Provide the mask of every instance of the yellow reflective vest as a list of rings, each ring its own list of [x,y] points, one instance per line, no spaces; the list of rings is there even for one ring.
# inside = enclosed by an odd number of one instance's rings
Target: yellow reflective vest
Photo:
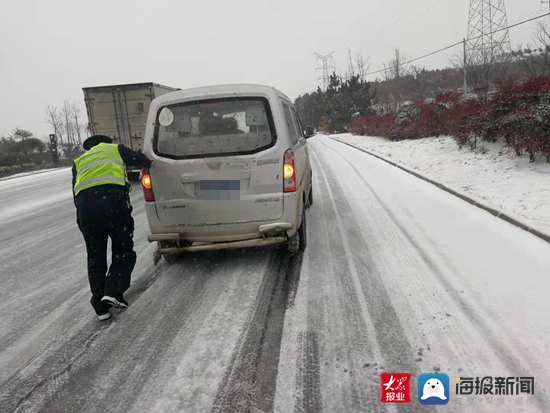
[[[125,165],[119,153],[117,144],[100,143],[89,150],[74,161],[76,168],[76,179],[74,187],[74,193],[75,197],[83,190],[97,186],[111,184],[125,186],[128,182]]]

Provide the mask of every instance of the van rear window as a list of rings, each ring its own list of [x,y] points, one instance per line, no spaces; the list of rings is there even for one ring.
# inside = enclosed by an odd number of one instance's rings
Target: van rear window
[[[258,152],[275,145],[276,138],[272,116],[267,99],[261,98],[233,98],[226,99],[190,102],[162,107],[157,114],[154,138],[154,149],[157,155],[177,159],[230,155],[246,154]]]

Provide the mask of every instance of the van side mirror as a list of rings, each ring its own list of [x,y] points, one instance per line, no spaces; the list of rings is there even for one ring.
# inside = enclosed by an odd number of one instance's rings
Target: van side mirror
[[[311,126],[307,126],[305,129],[304,133],[304,137],[307,139],[315,135],[315,128]]]

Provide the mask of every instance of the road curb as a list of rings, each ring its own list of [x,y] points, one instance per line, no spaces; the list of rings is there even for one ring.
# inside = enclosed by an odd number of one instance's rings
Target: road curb
[[[331,139],[368,154],[408,173],[437,187],[479,208],[488,212],[494,216],[530,233],[543,240],[550,243],[550,235],[541,230],[534,227],[524,222],[517,218],[513,217],[509,214],[498,210],[492,207],[486,205],[468,196],[450,188],[440,183],[426,177],[418,173],[408,169],[398,164],[383,157],[351,143],[347,142],[331,137]]]

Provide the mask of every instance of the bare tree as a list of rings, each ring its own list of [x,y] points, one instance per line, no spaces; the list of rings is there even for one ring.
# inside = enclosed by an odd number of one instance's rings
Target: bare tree
[[[483,56],[478,59],[480,60],[473,59],[467,60],[466,71],[466,76],[467,82],[473,89],[476,94],[483,102],[487,103],[490,94],[496,82],[505,78],[509,70],[511,63],[511,56],[502,56],[499,58],[491,58],[488,56]]]
[[[382,81],[378,82],[377,94],[379,102],[382,104],[385,113],[390,113],[395,111],[395,106],[394,102],[393,89],[391,84],[392,80],[391,74],[389,69],[386,65],[386,63],[383,63],[382,77]]]
[[[533,40],[533,45],[529,45],[524,46],[520,44],[512,54],[516,62],[518,62],[520,66],[530,77],[545,76],[550,75],[550,33],[546,24],[542,22],[539,22]]]
[[[550,31],[548,26],[543,22],[539,22],[537,25],[537,30],[535,38],[538,45],[546,48],[550,47]]]
[[[48,124],[53,128],[54,133],[59,140],[61,145],[63,143],[62,132],[63,123],[63,119],[57,107],[52,105],[48,105],[45,110],[45,119]]]
[[[80,110],[74,102],[72,102],[71,109],[72,114],[74,119],[74,123],[75,129],[78,139],[78,144],[82,144],[81,134],[82,128],[83,125],[81,125],[79,120],[80,114]]]
[[[525,70],[527,70],[528,74],[533,77],[544,75],[545,76],[550,75],[550,32],[547,25],[543,22],[539,22],[537,28],[534,40],[534,47],[528,46],[524,48],[520,46],[516,54],[516,58],[518,58]]]
[[[366,75],[370,67],[369,61],[370,59],[369,57],[365,58],[360,54],[357,54],[355,58],[355,62],[357,70],[357,73],[361,81],[364,82],[366,77]]]
[[[408,57],[399,50],[401,49],[394,49],[394,57],[384,63],[384,76],[386,81],[390,82],[394,102],[393,107],[394,112],[396,112],[401,108],[403,100],[402,79],[407,75],[408,69]]]
[[[394,56],[389,62],[390,73],[394,79],[399,79],[403,77],[407,74],[409,65],[408,60],[408,56],[401,52],[400,49],[394,49]]]
[[[540,71],[538,55],[535,50],[528,46],[524,47],[523,45],[519,44],[517,50],[512,52],[512,55],[515,59],[520,64],[522,69],[527,72],[530,77],[534,77],[538,76]]]
[[[463,54],[459,55],[454,58],[454,63],[457,68],[464,70],[468,87],[475,93],[480,100],[486,103],[488,102],[489,96],[493,89],[496,81],[506,78],[509,71],[513,58],[512,54],[498,54],[496,45],[493,49],[489,48],[481,50],[473,50],[468,53],[465,62]]]
[[[424,67],[420,67],[415,65],[411,65],[410,70],[410,74],[412,75],[413,79],[414,90],[412,91],[416,101],[423,101],[426,97],[427,88],[426,75],[426,71]]]
[[[72,110],[72,106],[71,102],[66,98],[61,109],[61,113],[63,118],[65,130],[67,135],[67,143],[70,145],[75,145],[74,126],[72,121],[73,117]]]

